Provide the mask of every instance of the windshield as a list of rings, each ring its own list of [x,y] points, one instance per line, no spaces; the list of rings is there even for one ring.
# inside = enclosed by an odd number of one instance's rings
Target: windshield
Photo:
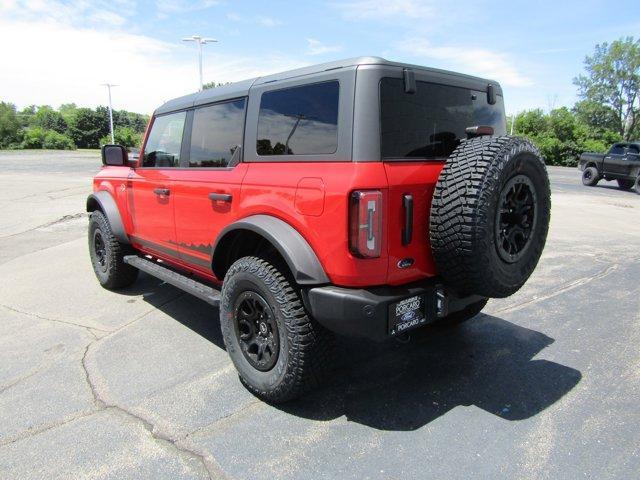
[[[465,128],[480,125],[492,126],[497,135],[506,133],[506,128],[502,95],[497,95],[495,105],[488,105],[487,93],[466,88],[417,81],[417,92],[413,94],[405,93],[403,79],[383,78],[380,85],[381,119],[381,151],[383,159],[399,158],[446,159],[466,136]]]

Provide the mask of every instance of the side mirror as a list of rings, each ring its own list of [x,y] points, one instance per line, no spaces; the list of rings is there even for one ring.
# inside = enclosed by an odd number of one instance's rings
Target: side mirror
[[[102,161],[103,165],[110,166],[126,166],[128,163],[128,154],[126,148],[120,145],[107,144],[101,147]]]

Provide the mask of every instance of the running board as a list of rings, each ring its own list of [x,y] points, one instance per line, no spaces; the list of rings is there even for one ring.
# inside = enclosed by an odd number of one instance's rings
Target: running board
[[[156,262],[145,259],[136,255],[128,255],[123,258],[125,263],[130,265],[142,271],[197,297],[206,302],[214,306],[219,306],[220,298],[220,291],[213,288],[163,266]]]

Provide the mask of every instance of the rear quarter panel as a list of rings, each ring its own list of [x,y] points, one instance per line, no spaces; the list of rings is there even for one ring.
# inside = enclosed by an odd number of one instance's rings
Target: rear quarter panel
[[[306,239],[318,257],[327,275],[333,284],[353,287],[386,284],[388,258],[386,250],[378,259],[359,259],[350,253],[348,245],[348,200],[350,192],[357,189],[382,189],[384,202],[388,196],[386,174],[382,163],[322,162],[288,162],[284,163],[251,163],[242,184],[240,211],[244,217],[256,214],[272,215],[290,224]],[[318,192],[320,187],[324,192],[322,200]],[[384,221],[384,236],[388,227]]]

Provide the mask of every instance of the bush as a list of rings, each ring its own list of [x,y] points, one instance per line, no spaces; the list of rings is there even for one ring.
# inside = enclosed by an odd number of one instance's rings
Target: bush
[[[24,133],[23,140],[21,144],[21,148],[26,149],[42,149],[46,134],[45,130],[39,127],[28,128]]]
[[[48,149],[69,150],[75,150],[76,147],[73,141],[68,136],[64,135],[52,130],[46,131],[46,132],[42,146],[42,148]]]
[[[127,147],[133,147],[140,148],[141,143],[143,134],[136,132],[134,128],[130,127],[115,127],[114,133],[115,143]],[[111,144],[111,135],[107,135],[102,137],[100,141],[100,145]]]

